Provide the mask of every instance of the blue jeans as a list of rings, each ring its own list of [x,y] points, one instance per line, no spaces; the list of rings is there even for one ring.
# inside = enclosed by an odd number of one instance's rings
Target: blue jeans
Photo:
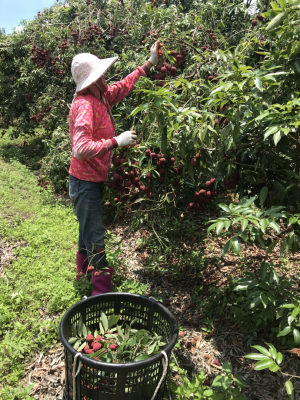
[[[90,265],[99,270],[108,266],[105,254],[105,246],[104,241],[105,229],[103,226],[102,201],[102,197],[104,189],[104,182],[99,182],[97,183],[78,179],[71,175],[69,175],[69,195],[74,205],[75,213],[79,221],[78,253],[87,254]]]

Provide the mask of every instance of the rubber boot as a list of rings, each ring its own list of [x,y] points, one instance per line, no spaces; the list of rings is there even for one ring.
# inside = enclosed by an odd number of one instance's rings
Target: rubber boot
[[[92,273],[92,280],[94,288],[92,292],[91,296],[94,296],[100,294],[111,292],[111,283],[113,271],[113,267],[108,267],[108,269],[98,270],[94,270]]]
[[[80,277],[80,272],[82,272],[84,274],[86,274],[88,266],[88,259],[87,254],[80,254],[78,251],[76,255],[77,272],[76,276],[76,280],[79,281]]]

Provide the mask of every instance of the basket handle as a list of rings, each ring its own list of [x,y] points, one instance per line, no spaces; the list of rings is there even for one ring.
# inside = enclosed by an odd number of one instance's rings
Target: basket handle
[[[73,363],[73,400],[76,400],[76,378],[80,371],[82,362],[80,360],[77,371],[76,373],[76,364],[77,358],[82,354],[79,352],[75,355]]]
[[[160,352],[163,354],[164,358],[162,359],[163,369],[163,373],[161,378],[151,399],[152,400],[154,400],[161,385],[166,376],[168,367],[168,359],[167,355],[164,351]]]

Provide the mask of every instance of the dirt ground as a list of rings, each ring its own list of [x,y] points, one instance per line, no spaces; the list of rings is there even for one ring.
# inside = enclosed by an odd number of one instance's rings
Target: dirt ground
[[[237,373],[245,380],[248,386],[242,390],[248,400],[275,400],[288,399],[284,385],[287,378],[269,371],[255,371],[253,367],[255,362],[242,357],[254,351],[250,345],[259,344],[265,346],[266,341],[272,343],[271,338],[258,337],[249,345],[249,335],[238,324],[227,320],[217,319],[213,322],[215,327],[208,335],[201,329],[204,325],[200,309],[196,307],[191,307],[191,295],[196,286],[200,284],[218,286],[225,285],[229,273],[234,276],[240,276],[242,272],[239,268],[240,258],[236,256],[227,256],[222,263],[216,263],[216,259],[220,258],[223,241],[208,240],[196,245],[202,248],[206,257],[205,268],[196,280],[191,276],[187,275],[181,280],[174,280],[166,273],[162,276],[153,272],[149,273],[144,267],[148,256],[147,251],[137,246],[137,240],[144,235],[143,231],[131,232],[123,239],[122,246],[123,251],[122,256],[126,261],[127,268],[126,273],[127,277],[148,285],[150,289],[156,288],[164,303],[184,329],[181,334],[181,350],[175,350],[182,367],[186,369],[190,378],[204,370],[211,383],[220,370],[223,363],[227,360],[233,365],[233,373]],[[64,381],[65,377],[63,347],[59,345],[48,354],[36,354],[35,360],[26,367],[25,381],[35,385],[32,394],[35,399],[44,400],[64,399]],[[300,376],[300,359],[296,352],[291,352],[281,345],[280,350],[283,355],[283,369],[286,373],[296,376]],[[260,250],[250,245],[245,247],[241,257],[251,261],[251,270],[257,270],[262,260],[268,260]],[[297,268],[300,264],[300,254],[295,254],[286,265],[288,275],[292,278],[298,286]],[[109,227],[110,231],[121,240],[127,227],[118,223]],[[300,380],[293,379],[296,400],[300,400]],[[10,248],[5,248],[1,245],[2,258],[9,257]],[[279,266],[278,252],[272,253],[272,261]],[[186,349],[185,342],[191,342],[191,347]],[[193,248],[194,243],[189,243],[189,247]],[[278,351],[278,343],[272,342],[276,345]],[[218,359],[218,365],[213,364]],[[175,374],[174,381],[178,378]]]

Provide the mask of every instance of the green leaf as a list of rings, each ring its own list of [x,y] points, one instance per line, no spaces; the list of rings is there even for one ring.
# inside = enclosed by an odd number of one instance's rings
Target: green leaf
[[[268,271],[269,264],[263,261],[261,264],[260,269],[260,277],[262,282],[264,282],[266,278],[267,274],[267,269]]]
[[[283,359],[282,353],[278,352],[276,356],[276,360],[277,364],[281,364],[281,363]]]
[[[252,347],[259,351],[263,354],[269,357],[271,357],[271,355],[269,351],[265,348],[259,345],[256,345],[252,346]]]
[[[145,360],[149,358],[150,357],[152,356],[150,355],[143,354],[138,356],[134,359],[135,362]]]
[[[233,376],[233,380],[236,385],[240,387],[244,387],[248,386],[247,384],[239,374],[234,374]]]
[[[84,348],[87,343],[85,340],[77,350],[79,352]]]
[[[257,196],[254,196],[249,199],[245,196],[240,200],[239,205],[242,205],[244,207],[249,207],[257,198]]]
[[[295,344],[298,345],[300,342],[300,333],[297,329],[293,329],[293,335]]]
[[[224,222],[218,222],[216,228],[216,233],[217,235],[221,232],[224,227]]]
[[[228,373],[231,373],[232,371],[232,367],[229,361],[226,360],[223,365],[222,368],[222,370]]]
[[[81,341],[82,340],[77,340],[73,346],[74,349],[77,350],[79,348]]]
[[[231,239],[233,249],[234,249],[235,254],[239,254],[240,250],[240,238],[237,236],[236,236]]]
[[[247,358],[254,360],[258,360],[258,361],[262,360],[269,359],[269,357],[263,354],[257,353],[251,353],[242,357]]]
[[[259,198],[261,206],[263,206],[264,203],[266,199],[268,194],[268,189],[269,191],[268,187],[263,187],[260,192],[260,194]]]
[[[269,246],[266,251],[266,253],[267,255],[272,252],[275,247],[277,244],[279,240],[278,238],[277,240],[273,241]]]
[[[101,321],[105,332],[106,331],[108,330],[108,320],[106,315],[102,312],[101,315]]]
[[[76,337],[72,337],[68,339],[68,343],[71,344],[75,343],[77,340],[77,338]]]
[[[264,134],[264,140],[265,140],[271,135],[275,133],[280,130],[279,126],[275,125],[277,126],[272,126],[268,128]]]
[[[234,127],[233,132],[233,140],[235,144],[238,140],[240,135],[240,127],[237,123]]]
[[[270,221],[269,219],[268,224],[268,225],[278,233],[280,233],[280,228],[278,224],[274,221]]]
[[[272,372],[276,372],[281,368],[276,364],[275,363],[269,367],[269,370]]]
[[[285,384],[286,390],[288,395],[291,400],[294,400],[294,389],[293,385],[291,381],[286,381]]]
[[[276,365],[272,359],[267,359],[269,360],[262,360],[257,363],[254,365],[254,369],[258,371],[261,370],[268,368],[274,365]]]
[[[286,327],[281,331],[277,334],[277,337],[280,337],[285,336],[291,332],[292,330],[293,329],[289,326]]]
[[[259,91],[263,91],[263,88],[261,79],[258,77],[257,76],[254,80],[255,85]]]
[[[271,20],[266,28],[266,31],[270,31],[277,28],[286,17],[287,15],[286,11],[281,13],[276,16],[276,17]]]
[[[81,315],[78,321],[77,330],[78,336],[82,336],[83,330],[83,320]]]
[[[230,213],[230,211],[229,207],[225,204],[221,203],[223,204],[219,204],[217,205],[225,211],[229,213]]]
[[[266,232],[266,228],[268,223],[268,220],[267,219],[263,219],[260,221],[261,229],[263,232],[264,233]]]
[[[232,239],[228,240],[224,247],[223,246],[222,253],[222,257],[224,257],[232,246],[232,244],[231,240]]]
[[[284,134],[280,131],[278,131],[274,134],[273,138],[275,146],[277,146],[278,143]]]
[[[88,333],[87,334],[87,329],[85,324],[84,323],[82,329],[83,337],[86,338],[86,337]]]
[[[296,307],[296,309],[295,307],[291,315],[292,319],[294,320],[296,317],[300,312],[300,307]]]
[[[261,295],[258,295],[258,296],[254,298],[251,302],[249,306],[250,309],[254,308],[259,304],[262,302]]]
[[[211,386],[217,388],[223,389],[224,390],[228,389],[231,385],[232,380],[228,376],[224,376],[218,375],[214,380]]]
[[[246,219],[244,219],[243,221],[242,219],[241,226],[242,231],[245,231],[246,227],[247,229],[248,223],[249,221]]]

